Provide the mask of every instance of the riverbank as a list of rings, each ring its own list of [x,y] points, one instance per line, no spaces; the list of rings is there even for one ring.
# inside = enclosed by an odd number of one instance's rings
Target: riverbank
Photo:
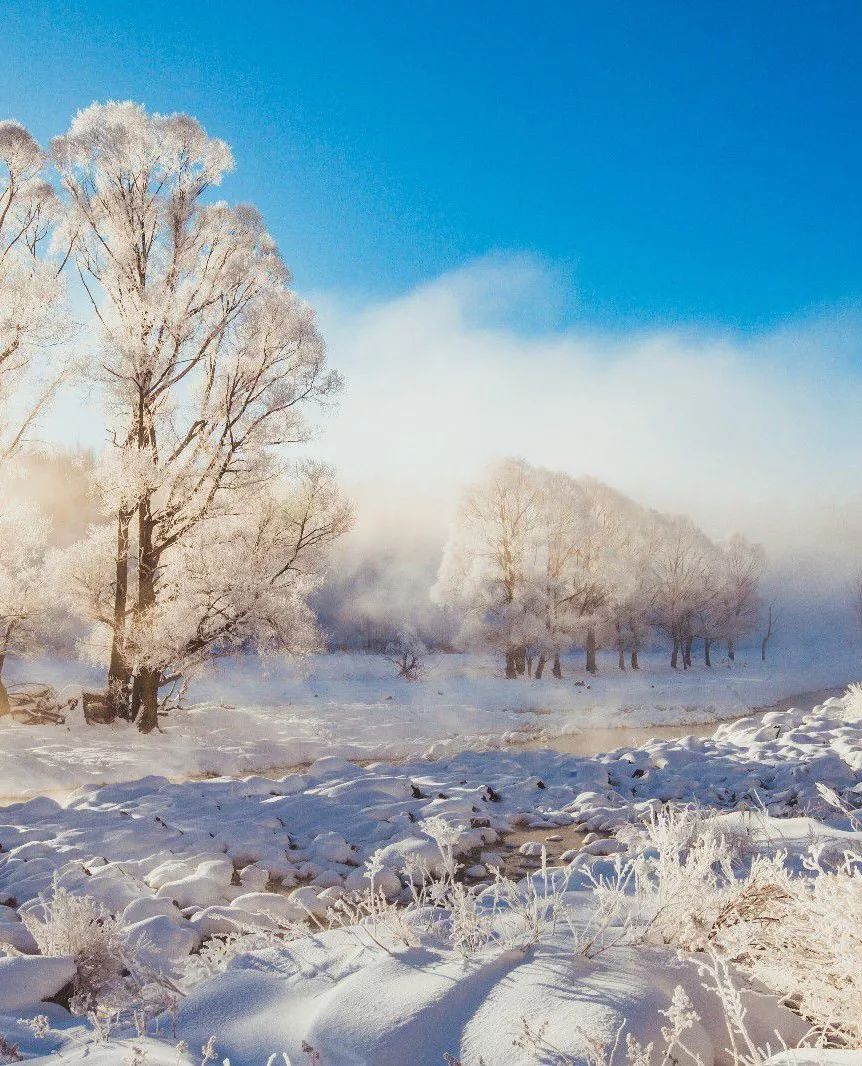
[[[645,655],[640,671],[621,673],[607,660],[596,678],[583,673],[576,660],[564,662],[565,678],[508,681],[498,676],[499,664],[479,656],[443,655],[429,659],[419,682],[401,680],[386,657],[358,655],[314,656],[300,662],[250,659],[221,664],[217,672],[191,689],[189,707],[172,711],[163,722],[163,731],[144,737],[124,722],[108,727],[86,727],[79,707],[62,727],[0,724],[0,795],[8,800],[26,796],[67,794],[73,789],[158,774],[176,781],[207,776],[237,776],[306,766],[327,755],[358,762],[448,758],[463,750],[549,745],[584,754],[640,742],[653,735],[708,734],[712,725],[829,685],[838,687],[855,676],[852,662],[841,659],[812,663],[795,654],[766,664],[738,655],[736,662],[673,672],[664,661]],[[30,676],[45,678],[73,692],[68,668],[57,664],[29,663]],[[579,735],[591,741],[586,747],[575,739]]]

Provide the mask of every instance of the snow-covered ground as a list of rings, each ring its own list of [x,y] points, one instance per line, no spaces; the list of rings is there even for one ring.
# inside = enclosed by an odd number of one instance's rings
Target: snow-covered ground
[[[639,828],[668,803],[696,803],[748,841],[745,852],[786,850],[800,872],[803,852],[819,841],[822,857],[862,847],[862,837],[817,789],[825,784],[855,808],[862,780],[862,709],[859,698],[830,700],[811,711],[776,712],[720,726],[713,736],[661,740],[592,757],[515,749],[455,752],[434,761],[417,759],[360,766],[330,755],[286,776],[171,782],[161,776],[81,790],[61,803],[46,797],[8,806],[0,816],[0,938],[25,954],[0,959],[0,1033],[29,1056],[60,1052],[46,1062],[169,1064],[202,1062],[201,1047],[210,1039],[232,1066],[265,1066],[270,1055],[285,1053],[292,1063],[440,1064],[447,1053],[466,1065],[583,1061],[586,1040],[611,1042],[620,1028],[642,1043],[658,1042],[677,985],[686,990],[700,1019],[687,1029],[686,1041],[706,1065],[728,1062],[726,1022],[690,959],[680,961],[673,946],[630,944],[593,955],[582,946],[593,908],[592,880],[613,873],[616,854],[635,846],[625,833]],[[534,837],[521,847],[526,865],[536,864],[541,842],[578,831],[596,833],[553,874],[566,916],[532,939],[512,899],[487,912],[482,942],[468,953],[453,932],[429,922],[428,906],[395,912],[405,917],[297,933],[310,913],[320,922],[343,893],[367,886],[369,861],[383,895],[405,903],[420,865],[445,874],[445,859],[431,828],[451,827],[455,851],[479,883],[501,859],[511,830]],[[69,983],[69,959],[38,957],[31,934],[53,886],[98,900],[116,920],[118,936],[179,989],[174,1011],[148,1021],[144,1039],[122,1017],[101,1046],[90,1025],[47,1000]],[[758,1044],[796,1043],[807,1026],[771,997],[746,993],[749,1033]],[[212,957],[213,936],[259,930],[267,944],[248,941],[234,959]],[[273,925],[290,927],[292,939],[272,938]]]
[[[733,664],[716,654],[712,670],[697,663],[691,671],[671,671],[664,656],[643,655],[641,671],[620,673],[612,656],[603,657],[596,678],[585,673],[581,657],[564,660],[565,678],[509,681],[500,676],[500,662],[479,656],[443,655],[430,657],[420,682],[398,679],[392,663],[382,656],[339,654],[314,656],[299,663],[278,659],[230,661],[191,689],[188,708],[165,721],[165,733],[144,738],[126,726],[85,728],[79,707],[65,728],[0,725],[0,802],[25,795],[56,794],[82,784],[115,782],[154,772],[176,779],[205,774],[239,774],[302,766],[326,754],[351,759],[443,757],[456,752],[590,729],[702,723],[737,717],[796,694],[843,685],[862,673],[854,650],[837,649],[828,654],[778,649],[765,665],[756,653],[741,652]],[[35,678],[56,683],[66,696],[81,690],[82,668],[56,663],[9,664],[7,674],[16,680]],[[84,676],[84,684],[96,686],[98,677]]]

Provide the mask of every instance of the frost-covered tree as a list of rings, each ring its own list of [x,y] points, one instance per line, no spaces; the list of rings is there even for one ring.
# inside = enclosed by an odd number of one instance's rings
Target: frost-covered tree
[[[558,678],[562,676],[560,654],[571,644],[578,618],[574,577],[583,548],[584,526],[587,510],[584,494],[577,483],[567,475],[540,469],[533,474],[538,493],[536,502],[537,572],[535,582],[540,600],[542,623],[537,641],[539,653],[534,677],[541,680],[548,660],[552,660],[552,674]]]
[[[40,649],[45,632],[46,622],[52,608],[51,586],[46,577],[45,558],[49,535],[49,523],[31,503],[11,504],[7,501],[0,510],[0,638],[0,717],[9,713],[9,697],[3,681],[3,668],[10,653],[17,656],[28,655]]]
[[[623,566],[621,520],[614,511],[614,494],[599,483],[533,467],[521,460],[506,460],[493,465],[481,483],[469,491],[445,551],[436,590],[437,600],[459,610],[465,622],[461,637],[466,643],[492,647],[504,653],[507,678],[529,673],[531,658],[536,657],[535,677],[541,678],[550,660],[554,677],[562,677],[561,653],[576,642],[586,647],[588,671],[595,672],[598,634],[607,621],[606,612],[617,567]]]
[[[691,665],[691,645],[696,631],[696,618],[710,595],[710,561],[713,551],[712,544],[690,519],[683,516],[657,516],[658,534],[649,565],[649,578],[651,590],[650,622],[667,636],[671,644],[671,666],[676,670],[681,654],[684,668]]]
[[[560,652],[573,643],[582,643],[586,651],[588,672],[596,673],[597,634],[604,620],[603,611],[609,600],[610,558],[615,546],[615,526],[613,514],[602,497],[603,486],[591,479],[576,480],[564,474],[536,471],[536,479],[541,488],[538,508],[540,516],[538,527],[541,592],[545,625],[537,673],[541,678],[546,656],[553,656],[552,672],[556,678],[562,677]]]
[[[633,671],[639,669],[639,653],[648,641],[652,598],[649,562],[656,545],[656,524],[653,514],[617,494],[618,511],[614,528],[615,533],[607,581],[608,593],[604,607],[610,638],[617,653],[619,670],[626,670],[626,656]]]
[[[463,620],[461,640],[468,645],[490,647],[504,655],[506,677],[511,679],[525,673],[528,652],[539,639],[543,624],[541,597],[537,582],[537,537],[539,492],[533,482],[534,471],[522,460],[507,459],[493,464],[482,481],[466,492],[444,554],[433,595],[438,603],[459,609]]]
[[[694,640],[703,639],[706,665],[711,665],[710,648],[716,640],[727,640],[732,654],[734,641],[749,630],[758,613],[758,584],[764,565],[763,551],[737,535],[718,546],[687,517],[664,515],[650,510],[594,479],[534,468],[521,459],[495,463],[481,482],[470,490],[445,549],[436,590],[437,599],[462,615],[462,642],[497,649],[505,655],[507,677],[519,676],[532,653],[537,656],[535,676],[541,678],[549,661],[555,677],[562,677],[561,654],[571,647],[584,647],[587,672],[596,673],[598,646],[615,648],[620,669],[639,667],[639,654],[653,631],[666,635],[671,647],[671,666],[691,668]]]
[[[726,643],[728,657],[733,661],[738,640],[753,629],[758,620],[762,605],[758,590],[766,564],[765,552],[761,546],[750,542],[738,534],[734,534],[719,546],[720,558],[718,598],[718,625],[719,635]]]
[[[108,388],[115,446],[104,465],[102,480],[106,508],[114,514],[112,609],[94,620],[112,630],[107,691],[116,712],[135,718],[144,732],[156,726],[159,694],[175,669],[182,674],[186,663],[260,625],[256,634],[266,644],[276,629],[272,596],[282,595],[279,637],[286,642],[291,624],[303,631],[308,619],[282,577],[295,574],[292,554],[298,539],[290,507],[278,507],[275,485],[289,474],[283,458],[284,446],[308,439],[304,409],[333,395],[341,383],[325,366],[325,351],[311,311],[288,287],[289,273],[255,209],[209,201],[206,195],[232,164],[230,150],[187,115],[152,115],[133,103],[111,103],[85,108],[52,147],[65,192],[66,228],[74,261],[101,329],[98,372]],[[316,545],[339,534],[345,522],[325,508],[308,514],[298,540],[306,557],[305,529],[318,529]],[[226,566],[233,550],[236,560],[227,589],[217,585],[216,560]],[[264,586],[254,586],[265,545],[273,553],[274,567],[263,567]],[[223,597],[230,605],[226,630],[213,621]],[[306,497],[316,508],[326,494],[317,490]],[[318,473],[313,479],[319,490],[327,479]]]
[[[29,132],[16,121],[0,121],[0,465],[20,451],[36,421],[55,392],[63,376],[61,361],[53,348],[68,333],[60,310],[63,294],[59,273],[62,262],[54,263],[46,252],[56,213],[56,198],[50,184],[43,177],[47,158]]]

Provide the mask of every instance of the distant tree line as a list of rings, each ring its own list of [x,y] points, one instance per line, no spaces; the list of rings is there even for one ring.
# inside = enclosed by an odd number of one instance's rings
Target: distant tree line
[[[690,668],[696,649],[710,667],[717,644],[734,660],[738,642],[755,628],[761,609],[759,585],[766,564],[763,549],[737,534],[717,544],[685,516],[664,514],[644,507],[598,481],[533,467],[518,458],[495,462],[482,481],[467,492],[446,545],[434,592],[437,602],[455,612],[459,620],[458,640],[466,647],[492,649],[502,655],[507,678],[527,675],[541,678],[549,666],[554,677],[562,677],[561,654],[577,646],[584,650],[586,671],[596,673],[599,648],[615,649],[619,669],[639,669],[639,652],[656,637],[666,643],[672,668]]]

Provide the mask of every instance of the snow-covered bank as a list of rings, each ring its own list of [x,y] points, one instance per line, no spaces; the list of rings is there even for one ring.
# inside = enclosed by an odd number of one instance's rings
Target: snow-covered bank
[[[587,729],[701,723],[733,718],[793,695],[853,680],[859,670],[850,651],[822,659],[794,651],[765,664],[742,653],[733,664],[716,660],[713,670],[698,664],[689,672],[672,671],[664,660],[645,656],[641,671],[620,673],[611,659],[603,660],[598,677],[587,675],[579,658],[564,661],[565,678],[507,681],[500,676],[499,662],[474,656],[448,655],[430,658],[421,682],[398,679],[391,661],[379,656],[337,654],[312,657],[303,662],[249,659],[222,664],[216,673],[192,688],[189,707],[165,720],[165,733],[142,738],[128,726],[85,728],[79,708],[69,719],[68,728],[0,725],[0,803],[25,795],[52,794],[81,785],[119,781],[151,773],[181,779],[204,774],[243,774],[304,765],[326,755],[358,760],[415,758],[427,752],[442,758],[462,749],[504,745],[542,731],[547,737]],[[53,662],[19,666],[15,676],[65,681],[64,693],[74,691],[73,673]]]
[[[358,766],[330,756],[285,777],[172,783],[160,777],[83,790],[64,805],[45,798],[9,806],[0,818],[0,937],[39,964],[32,932],[47,913],[39,898],[58,884],[63,891],[98,901],[115,924],[115,935],[181,983],[190,969],[198,974],[173,1021],[165,1022],[145,1064],[201,1061],[171,1050],[180,1037],[195,1051],[211,1037],[233,1066],[265,1066],[269,1055],[283,1052],[303,1063],[303,1041],[320,1055],[320,1064],[439,1063],[446,1052],[467,1065],[565,1060],[549,1048],[576,1056],[585,1034],[609,1043],[622,1023],[640,1043],[657,1040],[677,984],[685,988],[700,1018],[686,1037],[706,1064],[723,1063],[727,1034],[698,981],[670,947],[630,946],[592,958],[579,939],[589,919],[592,879],[613,873],[615,859],[656,812],[670,802],[692,803],[723,816],[723,831],[747,842],[743,855],[786,850],[795,871],[803,871],[801,856],[819,839],[822,861],[859,847],[862,837],[817,789],[825,784],[855,808],[862,785],[862,710],[858,697],[831,701],[811,711],[777,712],[719,727],[714,736],[661,741],[589,758],[544,751],[463,752],[442,760]],[[497,866],[508,830],[529,827],[539,839],[566,825],[600,834],[576,854],[565,857],[565,920],[534,942],[511,945],[504,934],[512,920],[509,907],[493,914],[502,930],[469,955],[425,931],[422,907],[383,929],[354,924],[255,948],[216,965],[211,954],[191,955],[214,936],[295,926],[314,914],[320,923],[343,894],[369,885],[369,862],[383,896],[405,902],[422,866],[433,871],[442,864],[430,825],[453,827],[454,850],[473,868]],[[58,974],[40,972],[32,1004],[5,1011],[0,996],[0,1033],[35,1055],[39,1040],[16,1019],[44,1012],[52,1019],[46,1052],[61,1046],[67,1062],[102,1061],[83,1057],[93,1033],[56,1007],[39,1004],[50,977],[60,987],[66,964],[49,960]],[[760,1042],[778,1031],[791,1045],[801,1034],[802,1022],[763,997],[749,1005],[749,1021]],[[112,1062],[123,1063],[133,1044],[114,1041]],[[117,1038],[134,1038],[120,1026]]]

